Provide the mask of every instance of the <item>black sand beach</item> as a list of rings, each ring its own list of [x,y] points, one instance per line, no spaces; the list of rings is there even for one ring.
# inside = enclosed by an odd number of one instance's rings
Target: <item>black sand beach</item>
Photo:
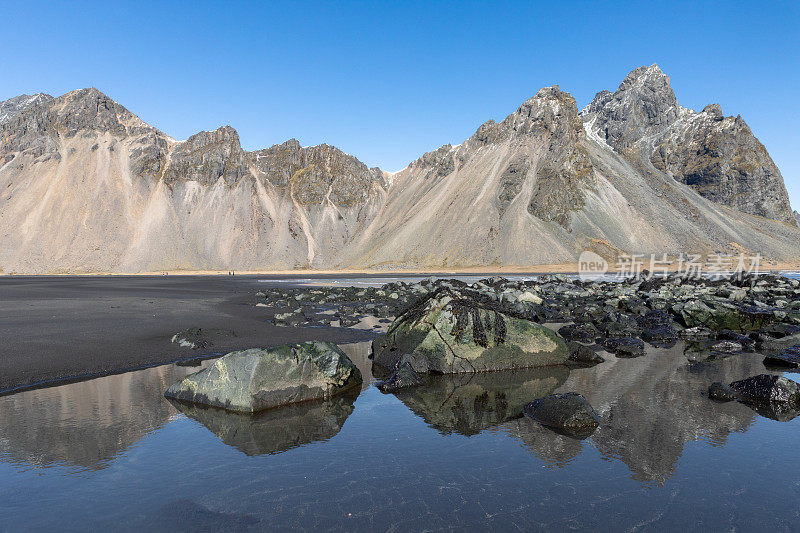
[[[371,332],[340,328],[284,328],[271,325],[268,320],[274,310],[256,306],[255,292],[270,284],[256,282],[264,276],[116,276],[35,277],[7,276],[0,279],[0,391],[37,384],[43,381],[77,378],[89,374],[107,374],[144,366],[197,357],[209,353],[224,353],[237,349],[266,346],[316,339],[340,343],[371,339]],[[207,332],[217,329],[232,331],[235,335],[218,332],[207,335],[214,345],[199,350],[184,348],[170,342],[172,335],[188,327],[201,327]]]

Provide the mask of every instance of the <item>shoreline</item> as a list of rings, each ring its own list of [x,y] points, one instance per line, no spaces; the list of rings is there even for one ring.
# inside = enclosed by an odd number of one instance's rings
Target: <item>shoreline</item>
[[[319,270],[309,269],[287,270],[250,270],[234,271],[236,276],[267,276],[286,277],[309,276],[360,276],[383,277],[416,275],[425,276],[469,275],[524,274],[538,275],[549,274],[578,274],[577,262],[569,263],[522,266],[472,267],[381,270],[375,269],[329,269]],[[98,271],[94,272],[13,273],[0,272],[0,278],[43,277],[127,277],[168,276],[217,276],[228,277],[230,271],[224,270],[165,270],[161,271],[129,272]],[[758,271],[763,273],[800,270],[800,261],[795,262],[777,262],[760,265]],[[678,268],[669,268],[669,272],[675,272]]]

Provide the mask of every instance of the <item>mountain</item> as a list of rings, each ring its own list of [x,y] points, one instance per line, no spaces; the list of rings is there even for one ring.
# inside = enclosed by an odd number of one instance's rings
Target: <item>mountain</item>
[[[656,65],[631,71],[616,92],[602,91],[579,113],[574,98],[556,86],[542,89],[501,122],[488,121],[459,146],[446,145],[424,155],[399,172],[390,175],[326,144],[303,148],[295,138],[263,150],[243,151],[236,131],[228,126],[175,141],[93,87],[54,98],[46,95],[22,96],[0,103],[0,268],[7,272],[153,271],[173,269],[265,270],[359,268],[411,268],[522,266],[573,261],[584,248],[605,252],[660,253],[730,251],[759,252],[772,259],[787,260],[800,257],[800,235],[779,170],[740,117],[723,117],[718,105],[698,113],[679,106],[665,76]]]

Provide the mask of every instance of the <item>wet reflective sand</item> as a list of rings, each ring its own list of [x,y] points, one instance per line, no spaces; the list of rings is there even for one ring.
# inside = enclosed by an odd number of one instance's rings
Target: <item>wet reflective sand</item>
[[[783,421],[768,419],[744,404],[712,402],[705,395],[711,381],[730,381],[768,371],[755,353],[690,363],[681,343],[667,349],[650,348],[643,358],[617,359],[609,355],[605,363],[591,368],[556,367],[522,372],[434,378],[426,385],[392,394],[378,392],[370,375],[369,342],[343,347],[365,375],[363,390],[350,396],[273,410],[251,417],[167,402],[161,394],[174,381],[198,368],[169,365],[57,387],[24,392],[0,398],[0,529],[49,529],[180,530],[185,527],[269,530],[289,528],[399,529],[408,530],[457,528],[696,529],[748,528],[790,530],[796,528],[800,498],[794,444],[800,434],[800,418]],[[520,415],[524,404],[539,396],[568,390],[582,393],[600,414],[602,424],[589,438],[578,440],[555,433]]]

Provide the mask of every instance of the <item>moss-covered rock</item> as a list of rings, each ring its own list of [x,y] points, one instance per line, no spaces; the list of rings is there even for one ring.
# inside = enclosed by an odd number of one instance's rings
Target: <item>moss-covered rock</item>
[[[169,398],[226,409],[231,411],[252,413],[275,407],[316,399],[328,399],[360,385],[362,378],[360,371],[338,347],[329,343],[312,341],[300,344],[286,345],[268,349],[252,349],[230,353],[219,359],[206,369],[188,376],[170,387],[164,395]]]
[[[524,318],[511,307],[507,307],[473,292],[444,289],[435,291],[414,305],[395,320],[386,335],[375,340],[373,344],[375,372],[388,374],[407,362],[416,373],[439,373],[444,374],[503,370],[564,364],[569,356],[563,339],[547,328]]]

